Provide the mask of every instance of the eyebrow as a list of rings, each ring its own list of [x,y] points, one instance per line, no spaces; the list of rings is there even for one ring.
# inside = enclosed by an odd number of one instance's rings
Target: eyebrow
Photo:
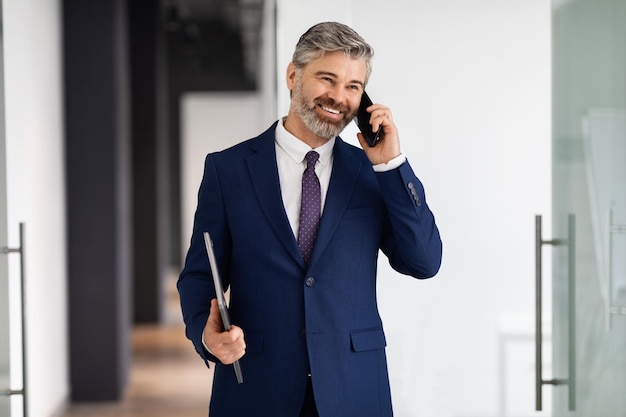
[[[318,71],[313,74],[316,76],[329,76],[334,78],[338,78],[338,76],[334,73],[326,71]],[[350,84],[357,84],[361,86],[362,87],[364,87],[364,82],[359,80],[353,80],[348,83]]]

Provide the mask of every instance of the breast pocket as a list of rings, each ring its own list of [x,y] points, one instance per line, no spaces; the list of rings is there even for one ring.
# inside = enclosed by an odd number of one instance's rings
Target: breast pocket
[[[356,219],[361,218],[376,217],[376,210],[371,207],[363,207],[361,208],[357,208],[347,209],[344,214],[343,219]]]

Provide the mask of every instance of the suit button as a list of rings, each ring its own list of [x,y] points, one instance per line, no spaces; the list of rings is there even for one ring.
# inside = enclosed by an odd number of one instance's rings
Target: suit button
[[[416,205],[419,206],[421,206],[421,202],[419,198],[419,196],[415,187],[413,183],[411,182],[410,181],[407,185],[410,190],[412,196]]]
[[[415,190],[413,190],[413,197],[415,202],[417,206],[421,206],[421,200],[420,202],[419,196]]]
[[[300,336],[302,339],[306,339],[306,329],[302,329],[300,332]]]
[[[305,285],[308,287],[313,287],[315,284],[315,279],[312,277],[307,277],[305,281]]]

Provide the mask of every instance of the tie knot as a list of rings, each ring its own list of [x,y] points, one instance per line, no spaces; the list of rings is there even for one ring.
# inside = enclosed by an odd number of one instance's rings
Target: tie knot
[[[314,167],[319,158],[319,154],[315,151],[311,150],[313,151],[309,151],[306,155],[305,158],[307,162],[307,167]]]

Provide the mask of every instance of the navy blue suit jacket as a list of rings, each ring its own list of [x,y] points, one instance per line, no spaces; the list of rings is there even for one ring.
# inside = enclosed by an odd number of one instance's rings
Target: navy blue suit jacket
[[[376,273],[379,248],[384,252],[395,270],[419,278],[432,277],[439,269],[441,258],[441,241],[433,216],[427,205],[422,185],[407,162],[397,169],[376,174],[363,151],[337,138],[334,150],[334,163],[322,218],[310,265],[305,265],[282,203],[275,152],[275,129],[274,125],[261,135],[223,151],[207,155],[189,251],[178,284],[187,335],[204,360],[216,361],[202,346],[202,333],[208,316],[210,301],[216,295],[201,233],[208,230],[212,236],[224,285],[230,288],[231,321],[243,329],[247,346],[245,355],[240,361],[245,383],[238,385],[232,367],[216,363],[210,410],[210,417],[298,417],[304,396],[307,377],[311,373],[316,402],[320,417],[386,417],[392,415],[385,349],[386,343],[376,298]]]

